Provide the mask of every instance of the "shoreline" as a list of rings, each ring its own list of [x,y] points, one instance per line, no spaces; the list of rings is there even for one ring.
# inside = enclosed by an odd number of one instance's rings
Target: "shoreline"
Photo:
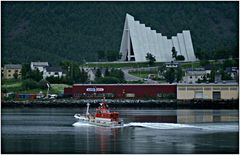
[[[174,99],[168,100],[152,100],[154,99],[145,100],[113,99],[107,99],[106,101],[110,107],[156,107],[166,109],[239,109],[239,100],[186,100],[178,100]],[[90,103],[92,107],[97,107],[102,100],[103,99],[56,99],[52,100],[32,100],[18,101],[14,100],[10,101],[1,101],[1,104],[2,108],[7,107],[86,107],[86,103]]]

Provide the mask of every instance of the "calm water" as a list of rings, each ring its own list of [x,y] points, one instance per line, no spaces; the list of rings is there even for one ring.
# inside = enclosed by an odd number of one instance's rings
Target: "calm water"
[[[117,108],[125,122],[124,128],[115,128],[115,129],[93,126],[76,122],[73,117],[74,113],[85,112],[85,108],[4,108],[2,111],[2,137],[1,141],[2,149],[2,153],[129,153],[218,153],[238,153],[239,147],[238,138],[238,110],[171,110],[151,109]]]

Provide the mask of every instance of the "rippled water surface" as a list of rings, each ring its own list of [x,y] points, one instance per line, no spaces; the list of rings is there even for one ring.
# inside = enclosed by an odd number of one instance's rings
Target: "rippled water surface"
[[[238,110],[169,110],[138,108],[119,108],[113,109],[119,112],[125,123],[122,128],[110,128],[100,127],[83,123],[76,122],[73,116],[76,113],[84,113],[86,108],[4,108],[2,111],[2,137],[1,142],[2,153],[129,153],[218,153],[238,153],[239,147],[238,138]]]

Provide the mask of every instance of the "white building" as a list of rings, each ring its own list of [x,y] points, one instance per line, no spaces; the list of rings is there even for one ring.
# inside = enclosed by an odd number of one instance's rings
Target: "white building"
[[[172,62],[174,61],[165,63],[166,68],[175,68],[179,67],[179,63],[177,62]]]
[[[169,39],[161,34],[156,32],[156,30],[152,30],[150,27],[146,27],[145,24],[142,24],[138,21],[134,20],[134,17],[128,14],[126,16],[124,27],[121,44],[120,51],[121,56],[121,61],[134,61],[141,62],[146,61],[146,57],[147,53],[151,53],[155,58],[157,62],[168,62],[173,61],[172,54],[172,50],[173,46],[177,52],[177,55],[182,55],[185,57],[185,61],[195,61],[196,59],[194,52],[190,31],[185,29],[182,33],[179,33],[175,36],[173,36]]]
[[[95,68],[91,68],[85,67],[87,68],[83,68],[85,72],[87,72],[89,82],[90,81],[95,81],[96,77],[96,75],[97,69]],[[101,72],[101,76],[104,77],[105,75],[106,68],[105,70],[105,68],[101,68],[100,70]]]
[[[41,72],[43,72],[45,68],[49,66],[48,63],[49,62],[31,62],[31,66],[30,64],[31,70],[37,70],[37,69]]]
[[[51,77],[57,77],[62,78],[60,77],[65,77],[66,75],[63,70],[59,67],[46,67],[43,71],[43,79],[47,79],[45,78],[53,76]]]
[[[84,71],[87,72],[88,77],[89,81],[94,81],[96,77],[95,74],[96,74],[96,70],[94,70],[90,68],[84,68]]]
[[[185,73],[185,76],[183,78],[183,83],[195,83],[199,80],[203,80],[204,76],[205,76],[206,79],[207,77],[207,71],[203,68],[197,68],[191,69],[193,68],[188,68]]]

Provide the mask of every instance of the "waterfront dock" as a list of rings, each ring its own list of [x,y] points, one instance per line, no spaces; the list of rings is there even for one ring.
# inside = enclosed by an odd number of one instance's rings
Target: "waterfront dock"
[[[178,100],[174,99],[168,100],[153,100],[155,99],[147,100],[141,100],[119,99],[108,99],[106,100],[109,104],[109,106],[120,107],[157,107],[175,109],[185,109],[185,108],[189,109],[193,108],[194,109],[238,109],[239,107],[238,100],[184,100]],[[87,103],[90,103],[92,107],[97,107],[98,105],[102,100],[100,99],[56,99],[52,100],[32,100],[18,101],[14,100],[10,101],[2,101],[1,107],[21,107],[23,106],[26,107],[85,107]]]

